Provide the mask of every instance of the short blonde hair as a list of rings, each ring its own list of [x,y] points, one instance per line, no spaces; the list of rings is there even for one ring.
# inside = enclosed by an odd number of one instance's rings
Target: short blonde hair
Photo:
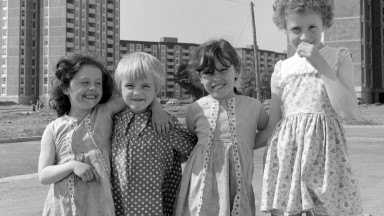
[[[131,53],[123,56],[123,57],[119,62],[114,75],[114,78],[118,91],[121,92],[121,86],[123,78],[125,78],[134,81],[146,79],[152,79],[155,85],[156,94],[158,93],[165,80],[165,73],[161,64],[155,57],[147,53],[141,52],[134,52],[136,53]]]

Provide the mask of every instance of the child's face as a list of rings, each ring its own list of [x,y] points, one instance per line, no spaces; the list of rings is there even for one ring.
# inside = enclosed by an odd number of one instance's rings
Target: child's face
[[[308,11],[303,13],[298,13],[292,12],[287,14],[286,19],[286,32],[290,43],[296,50],[300,43],[305,42],[312,44],[319,49],[323,45],[321,42],[322,33],[324,29],[324,25],[323,24],[321,15],[312,11]]]
[[[137,113],[141,113],[146,111],[154,99],[156,94],[155,88],[155,84],[151,78],[147,78],[142,80],[128,80],[127,78],[123,78],[121,85],[122,97],[125,102],[131,110],[132,112]]]
[[[220,63],[220,61],[215,58],[215,69],[213,73],[214,74],[204,74],[204,70],[200,73],[201,77],[201,82],[208,93],[213,97],[217,99],[227,99],[231,98],[236,95],[235,94],[234,92],[235,82],[236,73],[233,65],[232,65],[228,68],[224,66]],[[229,61],[228,64],[230,64]]]
[[[71,105],[70,115],[80,115],[84,113],[90,112],[100,101],[102,97],[103,92],[102,85],[102,73],[100,69],[94,66],[90,65],[85,65],[79,68],[81,69],[78,71],[70,82],[69,88],[63,91],[69,98]]]

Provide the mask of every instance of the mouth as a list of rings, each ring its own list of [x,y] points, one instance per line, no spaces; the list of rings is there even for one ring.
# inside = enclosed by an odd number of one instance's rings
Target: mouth
[[[86,99],[90,100],[94,100],[98,98],[98,96],[96,95],[84,95],[83,97]]]
[[[216,91],[224,87],[226,85],[224,84],[215,84],[210,87],[215,91]]]

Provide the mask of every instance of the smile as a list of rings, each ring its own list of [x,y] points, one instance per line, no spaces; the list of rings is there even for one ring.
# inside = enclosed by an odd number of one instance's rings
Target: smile
[[[84,95],[83,97],[87,99],[93,100],[91,99],[96,99],[99,97],[95,95]]]
[[[224,84],[221,84],[217,85],[212,85],[212,89],[214,90],[218,90],[224,87],[226,85]]]

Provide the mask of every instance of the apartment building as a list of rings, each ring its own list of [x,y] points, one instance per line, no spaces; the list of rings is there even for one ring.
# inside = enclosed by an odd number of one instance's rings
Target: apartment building
[[[48,102],[55,66],[60,57],[76,53],[90,54],[96,57],[105,64],[108,70],[112,72],[119,59],[120,24],[119,22],[120,0],[1,0],[2,44],[1,54],[2,60],[0,90],[0,101],[12,101],[22,104],[26,104],[39,98],[44,103]]]
[[[120,57],[128,53],[139,52],[145,52],[151,54],[158,59],[161,63],[166,73],[166,80],[158,96],[160,99],[171,98],[177,98],[182,99],[189,96],[184,93],[185,92],[175,81],[175,74],[179,65],[183,62],[188,61],[192,55],[195,51],[198,44],[190,43],[179,43],[178,38],[166,37],[162,37],[159,42],[151,41],[143,41],[121,40],[120,43]]]
[[[260,73],[264,73],[266,72],[272,74],[274,67],[275,63],[279,61],[279,60],[283,60],[287,58],[287,54],[285,53],[276,52],[267,50],[264,50],[258,49],[258,59],[259,63]],[[252,45],[250,45],[245,48],[235,48],[242,62],[243,70],[250,71],[254,69],[255,67],[254,50]]]

